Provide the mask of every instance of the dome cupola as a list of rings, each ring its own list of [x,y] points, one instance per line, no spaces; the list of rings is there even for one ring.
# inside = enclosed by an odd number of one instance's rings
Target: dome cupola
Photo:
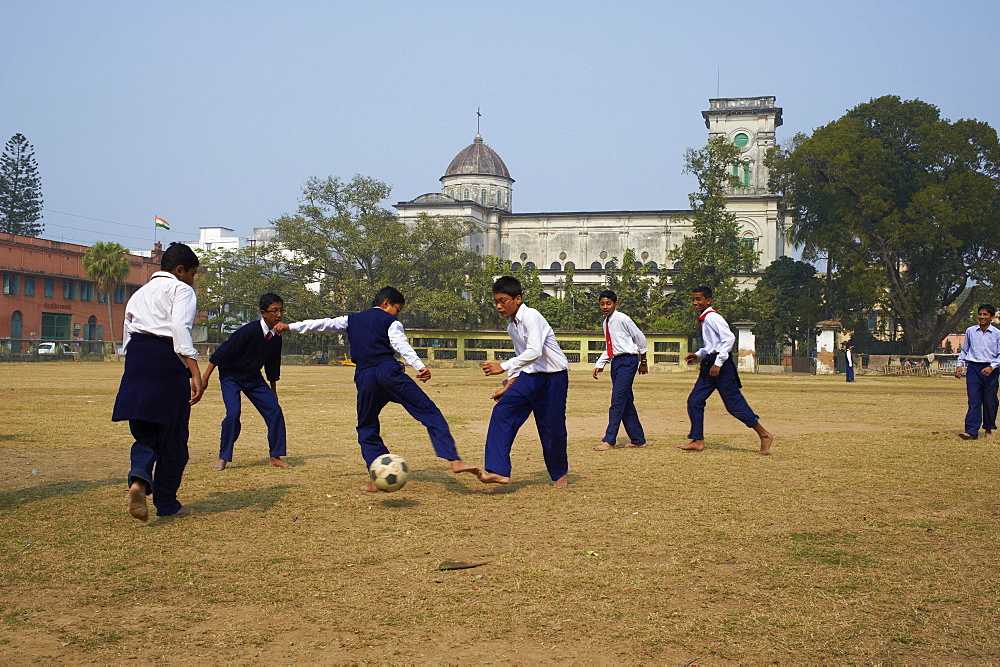
[[[511,186],[514,181],[500,156],[484,142],[478,133],[471,144],[458,153],[448,166],[445,175],[441,177],[442,192],[456,200],[474,202],[484,207],[497,208],[506,211],[511,211]]]

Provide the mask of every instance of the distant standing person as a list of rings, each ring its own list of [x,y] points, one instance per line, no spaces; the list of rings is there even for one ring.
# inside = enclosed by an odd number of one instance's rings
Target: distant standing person
[[[983,304],[978,307],[977,315],[978,325],[969,327],[966,332],[956,364],[955,377],[961,378],[963,366],[967,366],[966,379],[968,406],[965,422],[965,430],[957,435],[964,440],[973,440],[978,438],[980,426],[984,429],[986,438],[992,437],[992,432],[997,428],[996,421],[998,409],[998,379],[1000,375],[997,370],[1000,365],[1000,331],[991,324],[997,310],[991,304]]]
[[[202,377],[206,389],[213,370],[218,366],[221,391],[226,413],[221,425],[219,458],[211,470],[222,472],[232,460],[234,445],[241,432],[241,394],[245,394],[260,414],[266,424],[270,467],[291,468],[281,457],[286,455],[286,428],[283,412],[277,398],[277,383],[280,378],[282,339],[273,329],[281,321],[284,311],[282,298],[274,293],[266,293],[259,298],[260,318],[245,325],[236,331],[215,350]],[[267,377],[267,383],[261,375],[262,366]]]
[[[852,351],[854,347],[845,342],[843,344],[845,352],[845,364],[846,382],[852,383],[855,382],[854,363]]]
[[[759,455],[768,455],[775,437],[763,427],[758,417],[750,408],[741,392],[741,385],[736,368],[729,355],[735,339],[726,320],[712,308],[713,293],[711,287],[701,286],[692,290],[692,304],[698,314],[698,320],[704,344],[697,352],[686,355],[685,360],[689,363],[701,359],[699,376],[689,396],[687,404],[689,417],[691,422],[690,443],[678,447],[683,450],[701,451],[705,448],[704,433],[704,412],[707,400],[713,392],[717,390],[728,412],[757,433],[760,439]]]
[[[647,345],[645,337],[629,316],[617,310],[618,298],[613,290],[604,290],[599,295],[599,309],[605,317],[603,324],[606,346],[591,373],[596,380],[610,360],[611,369],[612,393],[608,427],[601,443],[593,448],[596,452],[614,449],[620,427],[623,424],[630,441],[625,447],[641,448],[646,446],[645,435],[634,403],[633,384],[636,373],[643,375],[648,372],[647,359]]]
[[[172,242],[162,256],[160,269],[126,303],[123,343],[125,366],[112,417],[113,421],[127,420],[135,441],[131,449],[131,467],[128,477],[128,512],[139,521],[148,521],[147,495],[151,495],[158,516],[191,514],[191,509],[178,501],[177,493],[188,458],[188,427],[191,407],[202,398],[204,387],[197,363],[198,353],[193,344],[191,331],[196,314],[196,296],[193,285],[199,262],[197,255],[186,245]]]

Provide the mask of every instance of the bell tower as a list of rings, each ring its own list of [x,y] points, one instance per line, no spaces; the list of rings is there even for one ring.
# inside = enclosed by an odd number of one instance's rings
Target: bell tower
[[[738,164],[733,165],[732,173],[740,183],[740,187],[727,189],[727,195],[736,197],[743,196],[758,196],[771,194],[768,187],[768,174],[764,164],[764,158],[768,149],[775,145],[775,129],[782,124],[782,108],[776,107],[774,95],[759,97],[710,99],[710,109],[702,112],[710,138],[721,137],[727,142],[738,147],[741,152]]]

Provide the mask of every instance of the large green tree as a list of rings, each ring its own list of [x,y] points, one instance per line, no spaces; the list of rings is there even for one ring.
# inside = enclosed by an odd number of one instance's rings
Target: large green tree
[[[689,196],[692,213],[693,233],[685,238],[681,245],[671,251],[670,258],[674,260],[677,270],[673,281],[677,297],[670,306],[675,310],[681,309],[693,324],[689,299],[691,289],[700,285],[710,285],[716,292],[716,306],[724,310],[735,301],[737,294],[736,274],[754,271],[758,265],[759,253],[742,240],[740,227],[735,216],[727,208],[727,189],[739,187],[740,183],[732,174],[732,165],[738,161],[740,150],[720,137],[713,137],[702,149],[689,149],[685,155],[685,173],[693,174],[697,178],[698,190]]]
[[[130,261],[128,257],[128,250],[116,242],[97,242],[86,250],[82,258],[82,265],[87,276],[95,281],[97,293],[105,295],[108,309],[109,331],[113,349],[116,350],[112,308],[113,296],[115,291],[122,286],[130,271]]]
[[[467,320],[476,309],[465,297],[471,268],[477,264],[477,254],[464,248],[462,241],[472,230],[472,223],[462,219],[421,216],[413,223],[405,223],[380,204],[392,191],[388,185],[373,178],[357,175],[348,182],[335,177],[309,179],[304,187],[298,212],[273,221],[280,244],[290,252],[308,282],[318,282],[320,294],[328,295],[334,309],[355,310],[366,307],[375,292],[383,286],[391,285],[401,290],[407,298],[406,316],[411,323],[424,326],[456,326]]]
[[[8,141],[0,158],[0,231],[28,236],[38,236],[45,228],[41,222],[43,203],[40,178],[33,148],[22,134],[17,133]]]
[[[794,213],[793,241],[804,246],[806,258],[826,255],[831,276],[835,271],[844,282],[843,291],[864,300],[876,300],[900,322],[911,354],[930,353],[976,301],[979,286],[996,284],[1000,251],[1000,150],[995,129],[976,120],[944,120],[935,106],[918,100],[903,101],[898,96],[885,96],[859,105],[839,119],[814,131],[810,137],[798,137],[792,149],[776,155],[771,163],[774,186],[783,192]]]
[[[802,343],[809,347],[811,330],[823,316],[822,287],[813,265],[783,255],[765,268],[759,281],[752,293],[757,293],[750,301],[752,311],[746,315],[758,324],[755,334],[765,342],[791,344],[793,350]]]

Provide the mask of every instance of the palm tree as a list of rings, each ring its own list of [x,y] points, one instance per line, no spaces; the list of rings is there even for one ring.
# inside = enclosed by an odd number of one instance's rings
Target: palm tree
[[[114,353],[117,359],[117,352],[113,327],[112,302],[114,293],[123,283],[130,271],[130,261],[127,256],[129,251],[118,243],[110,242],[97,242],[86,251],[82,259],[83,267],[88,277],[96,282],[97,292],[106,295],[107,299],[109,322],[109,328]]]

